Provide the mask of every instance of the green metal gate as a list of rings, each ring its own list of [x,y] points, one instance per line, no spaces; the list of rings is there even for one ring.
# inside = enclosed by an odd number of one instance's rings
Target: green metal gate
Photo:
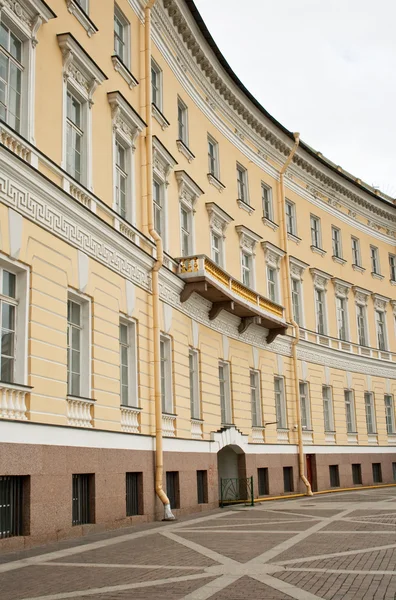
[[[253,480],[253,476],[248,478],[220,478],[220,508],[231,504],[242,504],[254,506]]]

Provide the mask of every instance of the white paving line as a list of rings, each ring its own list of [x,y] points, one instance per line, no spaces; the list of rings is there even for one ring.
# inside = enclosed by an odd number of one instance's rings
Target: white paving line
[[[236,528],[239,527],[259,525],[287,524],[292,523],[308,523],[311,521],[302,521],[297,519],[289,520],[273,520],[269,519],[264,521],[259,521],[256,523],[232,523],[232,526]],[[230,527],[230,523],[226,525],[215,525],[206,527],[198,528],[194,528],[197,530],[201,529],[203,530],[207,529],[216,530],[222,530],[223,528]],[[184,529],[181,530],[184,531]]]
[[[178,536],[168,531],[164,530],[162,533],[163,536],[176,542],[215,561],[216,562],[225,565],[239,565],[239,562],[225,556],[216,552],[197,543]]]
[[[191,581],[211,577],[207,574],[196,574],[198,575],[193,575],[163,579],[146,582],[142,582],[131,584],[124,584],[99,588],[92,588],[88,590],[68,592],[35,597],[27,597],[20,600],[63,600],[71,598],[77,598],[87,596],[91,596],[100,595],[108,593],[138,589],[172,583],[177,583],[187,581]]]
[[[356,574],[365,575],[388,575],[392,576],[396,575],[396,571],[386,570],[363,570],[341,569],[330,569],[308,568],[287,568],[287,572],[315,572],[320,573],[349,574],[358,575]]]
[[[99,568],[131,569],[141,569],[152,570],[156,569],[171,570],[198,570],[202,571],[207,567],[203,566],[202,567],[190,566],[148,565],[109,563],[89,563],[59,562],[49,561],[38,564],[38,566],[65,567],[77,567],[90,568],[90,567]]]
[[[315,595],[303,589],[297,587],[289,583],[276,578],[270,575],[266,574],[260,575],[256,574],[251,576],[253,578],[258,581],[267,585],[297,600],[323,600],[323,598]]]
[[[392,549],[396,549],[396,544],[390,544],[388,545],[367,548],[363,549],[360,549],[331,553],[300,558],[290,559],[282,561],[277,561],[273,564],[282,566],[290,564],[300,563],[305,562],[311,562],[319,560],[324,560],[328,558],[335,558],[357,554],[361,554],[385,550]]]
[[[301,530],[256,530],[258,531],[252,530],[225,530],[223,528],[220,532],[209,529],[203,528],[198,528],[194,529],[184,529],[179,533],[186,533],[193,532],[195,533],[200,532],[208,534],[209,533],[217,534],[220,533],[225,533],[242,534],[240,533],[249,534],[258,534],[262,535],[263,533],[280,534],[284,535],[285,533],[296,534],[301,532]]]
[[[235,582],[240,578],[240,575],[224,575],[205,585],[189,594],[185,596],[183,600],[205,600],[209,598]],[[233,598],[230,595],[230,600]]]

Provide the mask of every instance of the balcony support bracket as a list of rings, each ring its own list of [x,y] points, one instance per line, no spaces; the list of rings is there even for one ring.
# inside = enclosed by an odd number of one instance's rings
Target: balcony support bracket
[[[244,333],[249,327],[250,325],[255,324],[260,325],[261,323],[261,317],[258,317],[252,316],[250,317],[243,317],[238,327],[238,331],[240,335]]]
[[[193,292],[197,292],[198,293],[203,292],[207,292],[208,288],[208,286],[206,282],[190,282],[192,283],[187,283],[183,289],[180,295],[180,301],[183,303],[187,301],[189,299]]]
[[[271,344],[276,338],[279,335],[285,335],[287,331],[287,327],[280,327],[269,330],[266,341],[267,341],[267,344]]]
[[[209,320],[211,321],[217,318],[221,311],[225,310],[232,313],[234,310],[234,302],[232,301],[223,301],[219,302],[214,302],[209,312]]]

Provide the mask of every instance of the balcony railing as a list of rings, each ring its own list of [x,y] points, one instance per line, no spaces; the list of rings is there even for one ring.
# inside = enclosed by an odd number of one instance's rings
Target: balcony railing
[[[203,435],[202,426],[202,420],[198,419],[193,419],[192,417],[191,422],[191,435],[192,439],[202,439]]]
[[[265,440],[264,437],[265,428],[262,426],[252,426],[252,441],[255,443],[264,443]]]
[[[163,436],[166,437],[175,437],[176,435],[176,415],[174,415],[163,413],[162,416],[162,428]]]
[[[140,433],[140,418],[141,408],[125,406],[121,406],[121,429],[123,432],[134,433]]]
[[[93,427],[93,410],[94,400],[91,399],[73,396],[67,396],[68,409],[67,412],[68,424],[76,427],[91,428]]]
[[[0,382],[0,418],[18,420],[27,420],[27,402],[29,394],[32,388],[27,386],[20,385],[9,383],[4,383]]]

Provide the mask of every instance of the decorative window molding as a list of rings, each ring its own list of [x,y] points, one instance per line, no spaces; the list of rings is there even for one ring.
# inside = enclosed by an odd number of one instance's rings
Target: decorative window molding
[[[338,278],[332,278],[336,300],[337,333],[340,340],[346,341],[350,340],[349,322],[348,305],[348,298],[349,292],[353,285]]]
[[[319,335],[328,335],[328,320],[327,301],[326,297],[327,293],[327,285],[332,276],[316,268],[310,268],[310,271],[313,278],[314,290],[315,298],[316,330]]]
[[[175,173],[176,179],[178,184],[179,200],[193,210],[195,209],[195,205],[198,199],[204,192],[184,170],[176,170]]]
[[[386,312],[387,306],[391,299],[382,295],[377,293],[373,293],[372,296],[374,304],[374,310],[382,312]]]
[[[195,236],[194,223],[195,205],[199,197],[204,193],[203,191],[184,170],[174,171],[178,185],[178,191],[181,213],[181,225],[180,229],[181,233],[181,254],[184,256],[189,256],[195,252]],[[183,218],[187,219],[187,223],[183,223]]]
[[[207,176],[209,183],[215,187],[220,193],[227,187],[211,173],[208,173]]]
[[[139,407],[138,382],[138,369],[137,346],[137,327],[135,321],[121,317],[119,326],[120,332],[120,387],[120,406]]]
[[[297,237],[296,209],[295,203],[290,201],[286,199],[285,205],[285,209],[286,215],[285,214],[287,231],[288,236],[293,236],[289,239],[297,238],[300,242],[300,238]]]
[[[323,251],[322,246],[321,222],[320,218],[312,214],[310,215],[311,235],[311,249],[316,249],[319,253]]]
[[[112,117],[113,131],[120,135],[125,142],[131,147],[134,152],[135,148],[135,142],[137,137],[143,130],[146,126],[146,124],[119,91],[116,91],[107,93],[108,101],[111,107]]]
[[[82,26],[85,30],[89,38],[98,31],[98,29],[91,19],[87,13],[80,5],[76,0],[66,0],[67,9],[71,14],[75,16],[78,21]]]
[[[162,412],[165,414],[173,414],[173,392],[172,373],[173,369],[172,364],[172,341],[170,337],[163,334],[160,335],[160,346],[161,390],[161,396]]]
[[[279,303],[281,302],[280,283],[280,277],[279,275],[282,259],[285,256],[285,252],[270,242],[266,241],[261,243],[263,249],[265,254],[265,259],[267,275],[267,296],[274,302]]]
[[[284,376],[274,376],[274,385],[275,405],[277,425],[277,430],[283,430],[287,429],[287,425],[288,421],[287,416],[287,405],[286,398]]]
[[[246,227],[242,225],[234,227],[239,236],[239,241],[241,253],[241,279],[245,286],[255,289],[255,265],[256,245],[262,238]]]
[[[190,394],[190,400],[191,420],[200,420],[201,418],[200,384],[199,368],[200,362],[200,354],[198,350],[193,348],[189,348],[189,372]]]
[[[139,81],[137,80],[129,69],[122,61],[117,55],[113,55],[111,58],[114,69],[117,72],[121,75],[128,85],[131,90],[138,85]]]
[[[168,213],[167,190],[169,183],[169,177],[173,169],[177,162],[155,135],[153,138],[153,180],[158,189],[159,198],[156,198],[155,190],[153,191],[154,213],[155,226],[157,231],[162,236],[165,250],[167,250],[168,242]],[[156,212],[156,207],[160,206],[161,210]],[[155,218],[157,213],[158,219]]]
[[[243,225],[235,226],[235,229],[239,236],[240,248],[246,251],[254,257],[256,253],[256,245],[262,238],[257,234],[252,231],[248,228]]]
[[[347,300],[350,289],[353,287],[353,285],[338,278],[336,278],[332,277],[332,281],[334,285],[334,289],[336,297],[346,298]]]
[[[219,361],[218,365],[219,377],[220,404],[221,414],[221,425],[231,425],[233,420],[232,411],[231,388],[230,363],[223,361]]]
[[[217,141],[208,133],[208,179],[210,175],[215,180],[212,185],[216,185],[217,181],[219,191],[223,191],[224,187],[219,180],[220,176],[219,150],[219,145]]]
[[[178,139],[177,141],[176,139],[176,144],[179,151],[188,161],[190,163],[194,160],[195,156],[188,147],[182,140]]]
[[[391,299],[379,294],[373,294],[372,296],[374,303],[375,318],[376,324],[377,346],[379,350],[383,351],[387,351],[389,347],[387,331],[386,315],[386,311],[387,305],[390,300]]]
[[[90,298],[73,290],[69,290],[68,297],[68,395],[77,398],[91,399],[91,347],[92,329],[91,302]],[[75,335],[78,336],[78,344],[74,347]],[[77,332],[74,336],[72,330],[76,330]],[[73,356],[77,352],[79,357]]]
[[[309,266],[308,264],[294,257],[289,257],[291,285],[291,293],[294,319],[300,327],[303,327],[305,322],[303,287],[303,278],[305,271]]]
[[[344,397],[346,416],[347,433],[356,434],[356,418],[355,403],[354,390],[344,390]]]
[[[326,291],[328,280],[332,279],[332,275],[329,274],[319,269],[315,268],[310,268],[310,272],[312,276],[313,280],[314,287],[321,290]]]
[[[324,431],[334,433],[334,414],[333,399],[332,388],[325,384],[322,388],[323,411],[324,415]]]
[[[152,104],[152,115],[159,124],[160,125],[162,130],[163,130],[167,129],[170,125],[170,123],[163,114],[158,107],[154,104]]]
[[[154,174],[164,183],[168,186],[169,184],[169,177],[172,170],[178,163],[156,136],[153,136],[153,166]]]
[[[114,55],[119,58],[120,62],[128,69],[130,68],[131,60],[130,37],[131,39],[130,25],[129,21],[119,7],[115,3],[114,8]]]
[[[371,273],[372,277],[377,279],[382,280],[384,279],[384,275],[381,274],[380,262],[379,253],[378,247],[377,247],[370,245],[370,256],[372,272]]]
[[[162,70],[156,61],[152,57],[151,62],[151,95],[152,107],[155,107],[158,111],[160,116],[164,118],[168,127],[169,123],[162,114],[163,92],[163,74]],[[157,117],[153,111],[153,115],[156,119]]]
[[[261,394],[260,375],[260,371],[251,368],[249,373],[250,379],[251,405],[252,423],[252,427],[260,427],[263,425],[262,420]]]
[[[226,259],[225,250],[225,240],[226,238],[225,233],[228,226],[234,219],[213,201],[209,203],[205,203],[209,218],[209,222],[211,242],[211,257],[220,267],[225,268]]]
[[[309,384],[305,381],[299,381],[299,390],[301,413],[301,423],[302,429],[310,431],[312,429],[311,424],[311,418],[310,395]]]
[[[358,286],[353,286],[352,288],[355,295],[355,303],[359,305],[366,306],[367,306],[368,302],[368,298],[372,295],[372,292],[366,289],[362,288]]]
[[[261,181],[262,210],[263,208],[263,220],[264,222],[268,221],[276,225],[273,220],[274,219],[273,200],[272,188],[267,184]]]
[[[367,309],[368,299],[371,295],[371,292],[363,288],[357,286],[353,286],[353,290],[355,295],[356,315],[357,321],[357,340],[360,346],[369,346],[369,333],[367,313]]]
[[[296,258],[296,257],[291,256],[289,257],[290,269],[290,274],[291,278],[300,279],[302,282],[304,274],[306,270],[309,266],[309,264],[302,261],[301,260]]]

